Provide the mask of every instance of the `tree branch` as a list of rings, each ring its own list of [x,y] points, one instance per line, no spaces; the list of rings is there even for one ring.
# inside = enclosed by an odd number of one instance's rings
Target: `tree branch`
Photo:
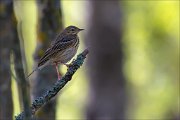
[[[66,73],[61,79],[62,80],[59,80],[53,85],[51,89],[47,91],[44,95],[34,100],[30,107],[32,116],[36,113],[37,110],[49,101],[64,87],[68,81],[70,81],[75,72],[78,70],[83,63],[85,58],[87,57],[85,56],[89,53],[88,49],[85,49],[82,53],[77,56],[76,60],[73,60]],[[24,111],[21,113],[17,116],[16,115],[16,120],[23,120],[24,118]]]

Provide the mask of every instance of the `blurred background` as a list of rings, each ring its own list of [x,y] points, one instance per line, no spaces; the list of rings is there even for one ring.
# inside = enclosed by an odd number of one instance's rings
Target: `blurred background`
[[[71,80],[54,99],[37,112],[36,117],[39,119],[73,119],[88,119],[92,120],[101,119],[153,119],[151,120],[160,119],[176,120],[180,119],[180,114],[179,57],[179,14],[180,9],[178,0],[160,1],[133,1],[129,0],[125,1],[101,1],[87,0],[89,1],[71,0],[37,0],[39,1],[31,0],[1,0],[0,3],[0,93],[0,119],[12,119],[27,107],[37,97],[43,95],[53,84],[57,79],[57,75],[53,66],[47,67],[40,71],[35,72],[28,81],[24,79],[26,75],[32,71],[37,64],[38,60],[59,32],[69,25],[74,25],[86,29],[79,34],[80,38],[80,47],[77,54],[84,50],[83,49],[88,48],[90,52],[85,63],[75,74]],[[60,66],[61,75],[65,74],[67,68],[64,65]]]

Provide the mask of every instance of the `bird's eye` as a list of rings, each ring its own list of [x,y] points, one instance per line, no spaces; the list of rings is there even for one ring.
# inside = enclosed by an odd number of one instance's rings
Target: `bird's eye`
[[[73,29],[72,27],[71,31],[75,31],[74,27]]]

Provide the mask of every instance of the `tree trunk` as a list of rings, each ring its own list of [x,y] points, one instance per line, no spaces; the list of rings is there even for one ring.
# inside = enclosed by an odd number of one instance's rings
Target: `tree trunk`
[[[1,8],[0,11],[0,49],[0,97],[0,120],[6,119],[11,120],[13,119],[13,105],[11,87],[11,80],[10,56],[11,49],[12,45],[13,37],[14,34],[12,30],[12,15],[13,11],[12,6],[12,1],[8,0],[6,1],[0,1]]]
[[[87,114],[86,118],[90,120],[94,120],[103,119],[110,120],[125,119],[126,101],[126,84],[123,73],[123,53],[121,39],[122,41],[122,27],[121,23],[122,19],[119,1],[109,1],[111,0],[98,1],[90,0],[90,12],[88,33],[86,37],[86,43],[89,48],[90,53],[88,57],[88,62],[87,62],[89,69],[88,73],[89,75],[90,85],[89,102],[87,108]]]
[[[40,58],[44,53],[46,49],[50,46],[50,42],[55,38],[57,33],[62,29],[62,17],[61,8],[59,0],[40,0],[36,3],[38,3],[39,15],[39,20],[37,33],[38,33],[37,45],[36,50],[34,56],[35,65],[33,66],[37,67],[37,64]],[[40,96],[48,90],[52,85],[56,80],[57,82],[57,77],[56,70],[54,66],[48,66],[46,67],[40,71],[36,71],[36,73],[33,80],[33,99]],[[46,104],[43,108],[38,111],[37,116],[38,119],[46,119],[55,120],[56,112],[56,99],[54,99],[54,100]]]

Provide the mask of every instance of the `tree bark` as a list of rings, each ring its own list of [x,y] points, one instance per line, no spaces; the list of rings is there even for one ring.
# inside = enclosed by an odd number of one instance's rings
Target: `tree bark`
[[[14,36],[13,45],[13,49],[14,65],[15,70],[17,81],[16,79],[18,87],[18,92],[21,100],[19,101],[23,102],[21,104],[23,105],[23,109],[25,112],[25,118],[26,120],[30,119],[31,116],[29,107],[30,103],[30,92],[29,83],[26,79],[25,71],[26,67],[25,69],[23,65],[23,63],[26,63],[25,61],[26,61],[25,57],[24,48],[25,47],[21,46],[21,41],[23,44],[23,39],[22,41],[19,37],[18,39],[18,35],[16,27],[16,21],[13,25],[13,29],[15,34]],[[22,23],[18,23],[18,24],[21,28],[19,29],[22,29],[21,24]],[[20,30],[19,32],[21,32]],[[27,64],[24,64],[25,65]]]
[[[12,30],[12,15],[13,11],[12,6],[12,1],[10,0],[6,0],[8,1],[0,1],[1,8],[0,11],[0,49],[0,97],[0,118],[1,120],[4,119],[12,120],[13,118],[13,103],[12,99],[11,82],[11,77],[10,58],[10,54],[12,45],[13,37],[14,34]]]
[[[37,34],[38,34],[37,45],[34,56],[35,65],[33,66],[37,67],[37,65],[38,61],[48,47],[52,41],[56,36],[56,35],[62,28],[62,14],[61,10],[60,1],[58,0],[40,0],[36,3],[38,3],[39,15],[39,20]],[[56,71],[54,66],[49,66],[39,71],[37,71],[34,77],[33,82],[33,99],[34,99],[42,95],[45,91],[51,87],[53,83],[57,80],[57,76]],[[48,103],[39,110],[37,114],[37,118],[40,119],[48,119],[55,120],[56,114],[56,99],[54,99],[54,100]]]
[[[32,103],[30,107],[31,111],[31,113],[33,116],[36,112],[37,111],[45,104],[46,104],[57,95],[60,90],[72,79],[72,77],[76,71],[81,67],[79,66],[82,66],[86,57],[89,52],[88,49],[86,49],[81,53],[79,54],[75,60],[73,60],[67,70],[67,71],[63,77],[59,80],[57,80],[55,84],[47,91],[42,96],[35,99]],[[19,114],[16,118],[16,120],[23,120],[24,118],[24,110],[23,112]]]
[[[111,0],[98,1],[90,0],[90,15],[88,23],[89,24],[88,33],[86,37],[86,44],[88,47],[90,52],[87,64],[88,64],[89,69],[88,73],[90,82],[89,102],[87,106],[87,114],[86,118],[90,120],[94,120],[103,119],[110,120],[125,119],[126,101],[126,84],[125,79],[123,73],[123,53],[121,39],[122,41],[122,17],[121,12],[120,5],[119,1],[109,1]]]

